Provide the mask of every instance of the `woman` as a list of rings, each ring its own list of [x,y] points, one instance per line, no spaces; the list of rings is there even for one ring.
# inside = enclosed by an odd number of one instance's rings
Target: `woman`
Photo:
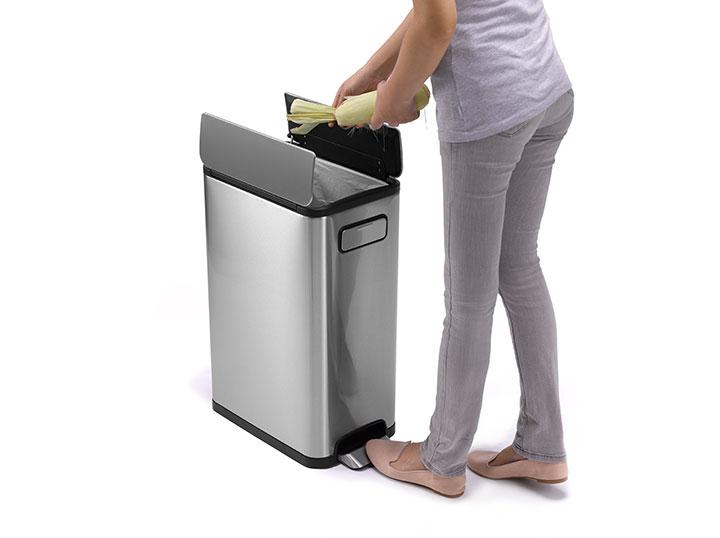
[[[392,478],[422,485],[449,497],[464,493],[466,467],[488,478],[525,478],[554,483],[567,479],[559,401],[555,317],[537,255],[537,238],[556,151],[571,122],[574,107],[571,85],[554,45],[542,0],[414,0],[412,11],[383,46],[336,92],[335,107],[347,96],[375,89],[379,92],[371,127],[403,124],[419,117],[412,97],[430,74],[436,102],[443,176],[445,247],[445,318],[440,350],[436,403],[428,438],[419,444],[377,439],[367,443],[367,454],[377,470]],[[498,453],[479,451],[469,452],[478,421],[489,358],[492,316],[498,294],[502,297],[509,319],[520,377],[522,398],[514,443]]]

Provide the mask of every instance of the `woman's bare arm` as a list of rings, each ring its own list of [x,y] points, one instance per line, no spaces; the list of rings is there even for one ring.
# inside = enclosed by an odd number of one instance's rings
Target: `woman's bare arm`
[[[413,15],[413,10],[411,10],[404,20],[390,37],[367,62],[367,68],[376,75],[379,81],[387,79],[393,70],[400,52],[402,43],[408,29],[412,23]]]
[[[411,121],[418,116],[414,102],[414,96],[420,87],[438,65],[451,41],[457,21],[455,0],[413,0],[414,7],[405,32],[394,67],[386,82],[378,84],[378,96],[374,115],[371,121],[372,128],[378,128],[384,123],[397,124]]]
[[[378,84],[389,76],[395,66],[404,36],[411,22],[413,13],[412,9],[404,20],[387,40],[371,57],[368,62],[342,84],[336,93],[333,103],[333,107],[339,107],[345,96],[358,95],[370,91],[375,90]]]

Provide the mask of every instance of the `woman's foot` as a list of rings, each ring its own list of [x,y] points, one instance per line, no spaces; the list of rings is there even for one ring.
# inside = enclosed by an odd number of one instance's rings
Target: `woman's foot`
[[[365,446],[367,454],[374,467],[381,473],[393,479],[411,483],[426,487],[442,495],[449,497],[458,497],[464,493],[465,481],[465,475],[450,478],[437,475],[426,468],[420,458],[420,443],[403,442],[375,439],[367,442]]]
[[[568,472],[566,462],[549,463],[529,460],[518,454],[510,446],[498,453],[489,451],[472,451],[468,458],[468,467],[477,474],[484,477],[494,479],[521,478],[531,479],[543,483],[560,483],[567,480]]]

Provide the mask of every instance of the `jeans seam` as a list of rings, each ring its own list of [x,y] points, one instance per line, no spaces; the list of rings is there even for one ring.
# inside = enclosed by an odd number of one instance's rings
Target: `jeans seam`
[[[465,474],[467,464],[463,464],[455,470],[447,471],[442,471],[429,462],[425,461],[425,458],[421,455],[420,460],[426,468],[434,474],[440,476],[444,478],[453,478]]]
[[[521,407],[521,413],[524,413],[524,404],[526,391],[520,363],[518,350],[516,340],[516,334],[507,304],[504,296],[499,286],[498,294],[500,295],[504,307],[506,311],[506,316],[508,320],[513,347],[521,388],[521,401],[523,405]]]
[[[567,458],[565,453],[558,455],[552,455],[530,451],[523,448],[515,441],[512,445],[513,449],[524,454],[519,454],[521,455],[528,454],[526,455],[549,459],[558,459],[558,460]]]
[[[432,452],[428,460],[428,465],[433,460],[437,451],[445,424],[447,383],[447,362],[451,338],[450,337],[450,331],[452,324],[452,286],[451,247],[451,223],[452,199],[450,186],[448,181],[447,220],[448,218],[447,233],[447,247],[448,283],[448,300],[449,304],[448,311],[448,318],[447,338],[445,344],[445,351],[443,361],[443,382],[442,405],[442,411],[440,425],[440,429],[436,437]],[[450,144],[450,178],[454,178],[454,155],[456,148],[456,144]]]

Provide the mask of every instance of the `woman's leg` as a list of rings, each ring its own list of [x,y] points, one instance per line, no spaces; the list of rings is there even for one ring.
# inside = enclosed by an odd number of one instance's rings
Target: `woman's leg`
[[[429,437],[421,445],[422,464],[440,476],[456,476],[465,473],[466,459],[476,430],[489,360],[492,319],[499,287],[499,268],[507,189],[513,172],[534,129],[541,122],[538,117],[529,123],[529,131],[510,137],[497,135],[473,142],[441,145],[443,180],[445,242],[445,298],[446,312],[439,356],[436,407],[431,421]]]
[[[553,308],[537,254],[537,240],[556,153],[572,119],[573,105],[572,93],[568,93],[547,110],[542,121],[526,145],[521,158],[511,176],[506,199],[500,262],[499,288],[509,320],[521,382],[521,406],[513,448],[519,454],[528,459],[550,462],[563,461],[565,456],[558,389],[557,346],[555,318]]]

